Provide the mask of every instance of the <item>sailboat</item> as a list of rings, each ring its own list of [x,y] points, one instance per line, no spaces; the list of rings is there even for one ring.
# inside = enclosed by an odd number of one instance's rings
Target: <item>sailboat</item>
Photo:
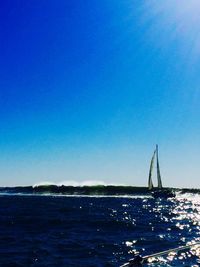
[[[156,145],[156,149],[155,149],[152,157],[151,160],[149,173],[148,184],[148,188],[151,192],[152,196],[156,198],[168,198],[175,197],[175,193],[171,190],[166,188],[163,188],[162,183],[160,169],[158,155],[158,145]],[[152,176],[154,164],[155,159],[156,158],[157,177],[158,185],[159,186],[155,187],[153,185]]]

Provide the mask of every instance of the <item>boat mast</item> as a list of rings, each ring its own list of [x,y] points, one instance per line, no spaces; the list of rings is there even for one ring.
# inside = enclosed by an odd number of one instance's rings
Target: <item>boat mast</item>
[[[158,187],[160,190],[162,188],[162,184],[160,170],[158,156],[158,145],[156,145],[156,149],[157,163],[157,173]]]

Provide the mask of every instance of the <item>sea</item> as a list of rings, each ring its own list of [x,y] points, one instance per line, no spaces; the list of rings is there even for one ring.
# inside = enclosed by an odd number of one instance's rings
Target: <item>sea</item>
[[[104,267],[120,266],[139,254],[144,256],[185,245],[198,243],[184,251],[173,252],[158,258],[152,258],[142,266],[200,266],[200,248],[198,244],[200,240],[200,194],[179,194],[173,199],[155,199],[150,196],[141,195],[133,196],[73,196],[50,194],[39,195],[35,194],[3,193],[0,196],[0,267],[46,267]]]

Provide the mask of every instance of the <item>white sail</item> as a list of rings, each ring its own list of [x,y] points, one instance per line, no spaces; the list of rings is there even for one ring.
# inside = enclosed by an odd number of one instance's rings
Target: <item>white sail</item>
[[[161,177],[159,164],[158,153],[158,145],[156,145],[156,148],[154,152],[151,160],[149,173],[148,186],[149,190],[152,190],[154,186],[153,187],[152,175],[154,164],[155,156],[157,160],[157,161],[156,165],[157,164],[156,168],[157,166],[157,174],[158,188],[161,189],[162,189],[162,182]]]
[[[148,186],[149,190],[151,190],[153,188],[152,175],[154,161],[156,153],[156,149],[154,152],[151,160],[149,173]]]

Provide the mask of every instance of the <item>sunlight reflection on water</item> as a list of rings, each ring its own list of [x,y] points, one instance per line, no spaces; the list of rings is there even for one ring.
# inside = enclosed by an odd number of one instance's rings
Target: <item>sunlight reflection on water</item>
[[[194,194],[177,194],[176,198],[168,200],[157,200],[144,198],[141,207],[138,206],[138,214],[146,213],[145,221],[141,222],[136,219],[135,225],[142,224],[145,232],[140,232],[141,231],[138,227],[140,234],[136,239],[126,241],[125,244],[129,249],[128,253],[134,255],[140,254],[144,255],[159,252],[176,247],[194,244],[200,242],[200,195]],[[196,244],[184,251],[176,252],[171,252],[162,257],[153,258],[149,258],[147,266],[170,266],[191,266],[195,267],[200,265],[200,245]],[[126,211],[124,215],[126,219],[133,220],[133,216]]]

